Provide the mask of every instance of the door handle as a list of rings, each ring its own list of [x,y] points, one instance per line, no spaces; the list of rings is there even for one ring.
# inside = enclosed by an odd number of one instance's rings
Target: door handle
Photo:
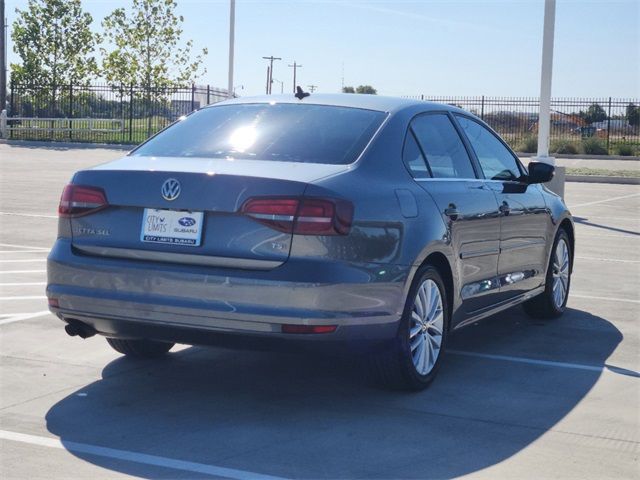
[[[457,209],[456,205],[452,203],[450,203],[448,207],[444,210],[445,215],[447,216],[453,221],[457,220],[459,216],[459,212]]]
[[[503,201],[499,208],[500,213],[501,213],[506,216],[509,215],[509,214],[511,210],[509,204],[505,201]]]

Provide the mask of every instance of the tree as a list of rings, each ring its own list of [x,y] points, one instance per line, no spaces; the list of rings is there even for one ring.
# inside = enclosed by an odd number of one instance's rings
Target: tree
[[[582,112],[584,120],[588,123],[602,122],[607,119],[607,114],[603,107],[596,103],[589,106],[586,112]]]
[[[133,0],[132,12],[128,15],[123,8],[118,8],[102,21],[106,39],[112,44],[113,49],[102,48],[103,59],[103,72],[107,80],[112,83],[141,85],[148,88],[153,87],[161,88],[193,81],[201,74],[205,73],[204,69],[200,71],[203,58],[207,53],[206,48],[195,58],[191,58],[192,40],[185,41],[184,46],[180,46],[183,31],[181,27],[184,18],[175,14],[176,0]]]
[[[53,109],[55,113],[59,87],[66,84],[86,84],[97,72],[97,65],[93,53],[99,37],[89,29],[93,20],[89,13],[83,12],[80,0],[29,0],[25,10],[16,9],[17,17],[13,24],[12,39],[14,43],[14,50],[21,60],[21,64],[11,64],[11,82],[22,84],[52,85]]]
[[[123,8],[118,8],[103,20],[102,25],[111,49],[101,48],[103,56],[103,73],[109,83],[115,85],[140,85],[145,92],[146,115],[148,120],[147,135],[152,135],[152,123],[151,106],[165,95],[169,87],[193,81],[206,70],[200,71],[203,59],[207,52],[206,48],[195,58],[191,58],[192,41],[188,40],[181,46],[182,27],[183,17],[175,14],[176,0],[133,0],[132,11],[128,16]]]
[[[375,95],[377,94],[377,90],[371,86],[369,85],[361,85],[356,88],[356,93],[361,94],[370,94]]]
[[[640,107],[634,105],[634,103],[629,103],[626,108],[626,118],[629,124],[630,125],[636,127],[640,125]]]
[[[352,86],[347,86],[343,87],[342,92],[345,93],[371,94],[377,94],[377,90],[371,86],[369,85],[361,85],[355,88]]]

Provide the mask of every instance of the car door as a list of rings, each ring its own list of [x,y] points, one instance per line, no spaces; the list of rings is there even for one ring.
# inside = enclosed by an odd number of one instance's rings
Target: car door
[[[498,262],[500,219],[495,196],[482,179],[477,178],[478,174],[469,154],[451,118],[445,113],[425,113],[414,118],[409,127],[403,156],[406,164],[422,188],[428,192],[436,203],[448,230],[449,239],[456,258],[455,273],[459,280],[459,295],[462,301],[461,317],[465,317],[494,303],[498,292],[496,279]],[[464,318],[454,318],[455,324]]]
[[[471,117],[456,115],[457,120],[471,147],[488,185],[493,189],[501,214],[500,254],[498,264],[498,275],[500,283],[500,301],[505,300],[523,293],[542,284],[547,260],[546,252],[548,225],[551,219],[539,185],[528,185],[521,181],[525,171],[517,158],[495,133]]]

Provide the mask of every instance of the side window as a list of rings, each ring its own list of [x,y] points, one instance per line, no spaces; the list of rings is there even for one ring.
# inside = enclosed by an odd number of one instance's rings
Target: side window
[[[460,116],[456,116],[461,127],[466,135],[474,150],[486,178],[493,180],[515,180],[521,177],[521,172],[514,157],[511,153],[493,133],[480,124],[466,117]]]
[[[449,117],[445,114],[426,114],[416,117],[413,121],[411,126],[424,153],[429,167],[434,178],[476,178],[471,162],[463,143]]]
[[[425,160],[416,141],[413,133],[410,128],[405,139],[405,144],[403,150],[403,161],[415,178],[429,178],[430,175],[426,165]]]

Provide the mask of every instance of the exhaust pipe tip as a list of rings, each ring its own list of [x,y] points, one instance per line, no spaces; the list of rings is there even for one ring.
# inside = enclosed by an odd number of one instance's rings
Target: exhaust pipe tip
[[[93,336],[97,333],[95,329],[81,322],[77,321],[69,321],[65,327],[66,333],[70,336],[79,336],[80,338],[85,339]]]

